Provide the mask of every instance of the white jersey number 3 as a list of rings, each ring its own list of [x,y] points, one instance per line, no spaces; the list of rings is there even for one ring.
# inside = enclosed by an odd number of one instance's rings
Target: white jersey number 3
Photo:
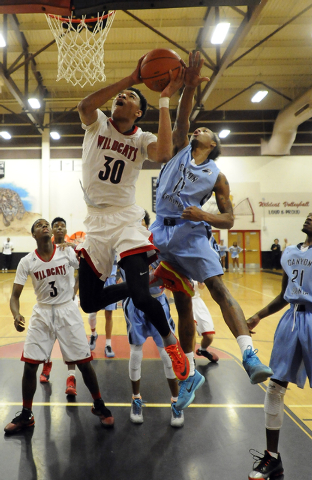
[[[52,291],[50,292],[50,296],[52,297],[56,297],[58,293],[57,290],[57,288],[55,286],[55,281],[50,281],[52,282],[49,282],[50,287],[51,285],[51,289]]]

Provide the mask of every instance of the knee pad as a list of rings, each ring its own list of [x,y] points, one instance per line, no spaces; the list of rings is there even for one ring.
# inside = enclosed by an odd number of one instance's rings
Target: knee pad
[[[175,373],[173,371],[172,366],[172,362],[169,356],[165,350],[165,349],[161,347],[157,347],[162,361],[163,362],[165,375],[167,379],[175,379],[176,377]]]
[[[88,317],[88,321],[91,329],[94,329],[96,326],[96,318],[97,312],[93,312],[95,313],[90,313]]]
[[[142,346],[143,345],[130,345],[130,350],[129,371],[129,376],[131,381],[136,381],[140,380],[141,376],[141,365],[143,357]]]
[[[265,425],[268,430],[280,430],[282,426],[284,413],[284,397],[287,389],[283,387],[276,383],[272,380],[270,380],[266,393],[264,405],[265,419]]]

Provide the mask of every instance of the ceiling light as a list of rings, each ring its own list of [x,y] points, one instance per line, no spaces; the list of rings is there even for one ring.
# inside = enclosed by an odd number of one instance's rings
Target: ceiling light
[[[230,134],[230,130],[226,129],[222,130],[219,134],[219,138],[225,138]]]
[[[6,132],[7,131],[2,131],[1,133],[0,131],[0,135],[3,139],[7,140],[11,139],[11,137],[10,133]]]
[[[2,34],[0,32],[0,47],[4,47],[6,46],[6,42]]]
[[[36,98],[29,98],[28,101],[29,105],[34,109],[39,109],[41,105],[38,99]]]
[[[51,131],[50,134],[51,138],[55,140],[59,140],[61,138],[60,134],[56,131]]]
[[[212,35],[211,42],[213,44],[222,44],[228,32],[230,25],[230,23],[222,22],[218,24],[217,24],[214,30]]]
[[[268,91],[259,91],[252,97],[251,101],[254,103],[259,103],[268,93]]]

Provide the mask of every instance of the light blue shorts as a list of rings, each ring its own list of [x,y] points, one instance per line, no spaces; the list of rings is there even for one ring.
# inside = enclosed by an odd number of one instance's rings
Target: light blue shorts
[[[133,345],[143,345],[148,337],[152,337],[157,346],[161,348],[164,347],[162,338],[157,330],[153,325],[153,324],[146,320],[145,314],[140,310],[135,307],[131,298],[127,298],[123,303],[123,307],[127,326],[127,331],[129,343]],[[174,334],[175,329],[175,325],[170,313],[169,305],[165,293],[156,298],[161,304],[165,313],[169,326]]]
[[[161,251],[158,255],[159,259],[169,262],[175,268],[189,278],[202,282],[208,278],[223,274],[218,245],[211,233],[211,228],[203,222],[195,222],[187,221],[174,226],[165,226],[162,219],[158,218],[149,229],[153,234],[153,244]]]
[[[306,306],[306,311],[298,311],[294,314],[294,305],[291,305],[282,317],[277,327],[274,338],[274,343],[270,361],[270,366],[273,371],[272,381],[275,379],[281,381],[295,383],[298,387],[303,388],[308,376],[310,383],[310,387],[312,387],[312,306]]]

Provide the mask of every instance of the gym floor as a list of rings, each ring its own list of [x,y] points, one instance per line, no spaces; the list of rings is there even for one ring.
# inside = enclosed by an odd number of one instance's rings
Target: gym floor
[[[218,307],[205,290],[202,296],[214,318],[216,334],[212,349],[220,356],[219,364],[211,364],[205,359],[196,357],[197,369],[207,378],[203,387],[197,391],[195,401],[185,412],[184,428],[175,429],[170,426],[170,394],[157,350],[151,340],[145,343],[142,369],[141,394],[146,405],[143,411],[145,423],[135,426],[129,420],[131,393],[128,366],[129,350],[122,310],[114,311],[114,327],[112,345],[116,355],[115,359],[104,359],[103,352],[105,343],[103,314],[99,312],[97,330],[100,334],[95,351],[93,364],[97,374],[103,398],[115,417],[115,429],[105,430],[97,418],[91,414],[91,398],[78,371],[76,376],[78,394],[74,402],[64,395],[67,372],[56,343],[52,356],[53,365],[49,384],[38,384],[33,409],[36,423],[35,428],[10,436],[0,436],[0,480],[84,480],[93,478],[121,480],[187,480],[218,479],[245,480],[252,468],[253,460],[249,452],[251,448],[263,453],[265,446],[265,436],[263,406],[266,384],[252,386],[241,364],[240,351],[223,321]],[[285,471],[284,479],[307,479],[311,477],[310,463],[307,459],[312,439],[312,414],[311,391],[308,385],[302,390],[291,384],[285,396],[285,414],[280,443],[280,450]],[[25,335],[15,331],[8,304],[15,273],[0,275],[0,298],[1,314],[0,335],[0,362],[2,385],[0,396],[0,422],[3,427],[21,410],[21,383],[23,363],[19,360]],[[267,272],[226,273],[223,280],[242,307],[247,318],[273,299],[280,291],[281,276]],[[253,339],[262,361],[268,364],[275,329],[282,312],[261,322]],[[35,301],[31,282],[27,281],[21,299],[21,312],[28,320]],[[172,317],[177,320],[176,309],[172,306]],[[87,317],[84,313],[86,331],[89,335]]]

